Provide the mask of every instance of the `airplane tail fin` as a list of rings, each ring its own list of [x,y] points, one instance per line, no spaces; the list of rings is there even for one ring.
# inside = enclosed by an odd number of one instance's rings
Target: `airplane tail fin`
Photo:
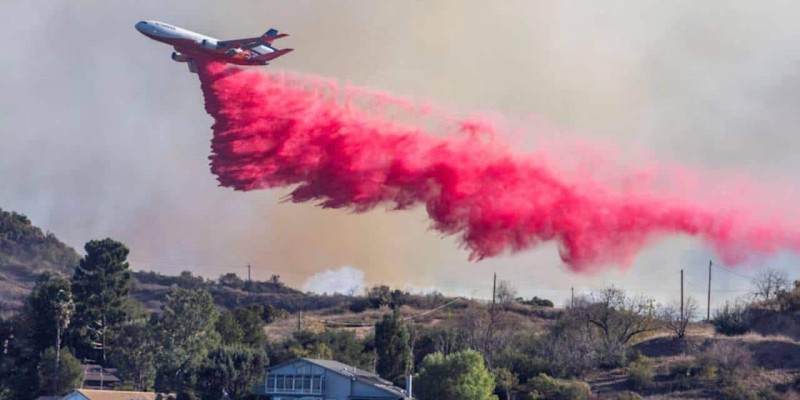
[[[279,31],[273,28],[271,28],[261,36],[261,41],[262,41],[268,44],[271,44],[274,40],[288,36],[288,34],[285,34],[279,33]]]

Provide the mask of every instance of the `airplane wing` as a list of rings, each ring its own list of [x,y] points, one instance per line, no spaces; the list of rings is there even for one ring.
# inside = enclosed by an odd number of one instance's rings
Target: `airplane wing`
[[[218,44],[221,48],[226,48],[241,47],[245,45],[252,44],[271,44],[274,40],[288,36],[288,34],[280,33],[274,29],[270,29],[260,37],[245,38],[222,41],[219,41]]]

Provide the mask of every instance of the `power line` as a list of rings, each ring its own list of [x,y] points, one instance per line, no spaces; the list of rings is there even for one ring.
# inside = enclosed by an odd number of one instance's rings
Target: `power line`
[[[206,273],[212,272],[225,273],[242,269],[242,264],[230,263],[202,263],[188,262],[184,260],[160,261],[138,259],[128,261],[132,266],[142,271],[146,268],[154,269],[175,268],[182,268],[186,270],[201,270]],[[253,267],[280,275],[294,276],[306,279],[323,272],[331,270],[331,268],[326,268],[322,270],[307,268],[302,269],[294,268],[290,270],[282,270],[272,267]],[[573,293],[574,287],[544,287],[539,285],[522,283],[514,287],[535,293],[542,292],[555,296],[564,295],[569,296]],[[463,296],[468,291],[476,292],[485,291],[487,287],[467,284],[454,283],[440,283],[429,290],[443,290],[451,293],[456,292]],[[745,280],[752,281],[751,277],[713,265],[717,269]],[[748,293],[748,290],[721,289],[711,291],[722,294],[739,294]],[[669,296],[674,295],[673,291],[668,290],[646,289],[647,294],[665,295]],[[589,285],[579,290],[595,292],[603,289],[600,285]],[[360,282],[365,287],[386,284],[386,282],[373,282],[364,280]],[[406,285],[406,290],[412,291],[417,290],[425,291],[426,288],[414,288],[410,285]]]
[[[713,268],[725,272],[729,274],[740,278],[745,279],[749,282],[751,282],[754,278],[755,277],[749,276],[735,272],[729,269],[723,268],[713,264]]]

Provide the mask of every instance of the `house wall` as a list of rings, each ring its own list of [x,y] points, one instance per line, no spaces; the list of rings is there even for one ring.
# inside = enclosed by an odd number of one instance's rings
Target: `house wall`
[[[376,387],[362,382],[356,381],[353,386],[354,394],[360,397],[370,397],[392,399],[398,397]]]
[[[63,400],[90,400],[81,394],[76,392],[72,392],[62,399]]]
[[[325,399],[345,400],[350,396],[351,383],[350,379],[337,373],[328,372],[328,373],[325,377]]]
[[[348,400],[352,394],[354,396],[368,398],[375,398],[394,399],[399,397],[368,384],[358,381],[340,373],[328,370],[317,365],[301,360],[271,370],[262,383],[265,384],[270,375],[294,375],[307,374],[322,375],[324,383],[323,395],[322,396],[323,400]],[[308,395],[309,398],[317,398],[319,395]]]

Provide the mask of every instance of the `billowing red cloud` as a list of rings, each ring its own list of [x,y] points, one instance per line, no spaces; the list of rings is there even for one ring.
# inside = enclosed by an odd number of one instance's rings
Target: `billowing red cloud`
[[[419,109],[409,101],[354,89],[338,89],[335,84],[317,79],[241,70],[218,64],[208,64],[201,67],[200,76],[208,114],[214,117],[211,168],[221,185],[243,191],[297,185],[290,195],[291,202],[316,202],[327,208],[343,208],[361,212],[381,205],[401,209],[424,205],[435,229],[458,238],[470,251],[473,260],[526,249],[547,241],[557,241],[563,261],[574,270],[584,271],[608,264],[625,264],[653,238],[667,234],[685,234],[699,237],[714,247],[727,262],[738,262],[750,255],[767,254],[783,249],[800,250],[800,233],[771,222],[759,223],[745,210],[692,201],[679,196],[621,192],[576,175],[568,179],[542,157],[516,154],[499,141],[485,139],[495,128],[491,122],[477,120],[447,121],[434,111],[430,115],[452,130],[436,136],[419,127],[386,117],[386,103],[399,110]]]

